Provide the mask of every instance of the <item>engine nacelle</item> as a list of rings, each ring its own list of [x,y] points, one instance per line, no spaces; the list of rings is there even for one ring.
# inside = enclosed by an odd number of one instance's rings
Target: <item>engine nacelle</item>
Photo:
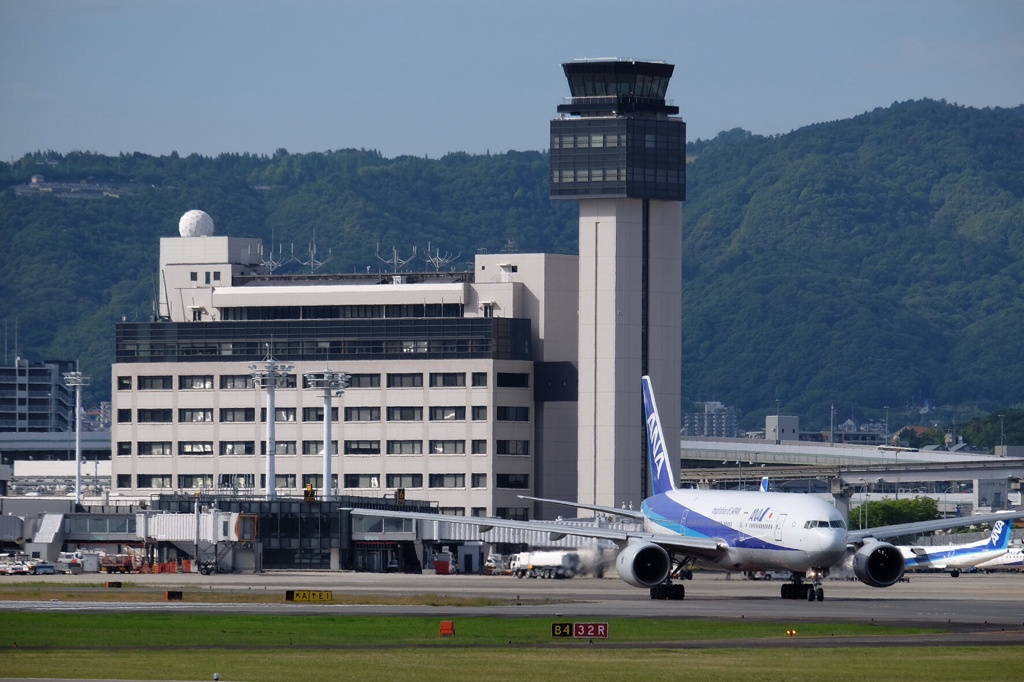
[[[655,543],[637,542],[628,546],[619,552],[616,562],[617,571],[620,577],[631,586],[642,588],[649,588],[661,584],[668,578],[671,568],[671,560],[665,549]]]
[[[887,587],[893,585],[903,577],[905,566],[904,558],[898,548],[888,543],[876,541],[866,544],[857,551],[853,558],[853,569],[856,576],[861,582],[873,587]]]

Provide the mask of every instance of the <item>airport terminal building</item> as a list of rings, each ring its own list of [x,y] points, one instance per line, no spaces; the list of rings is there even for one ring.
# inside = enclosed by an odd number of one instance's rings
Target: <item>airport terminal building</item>
[[[401,488],[411,497],[434,502],[444,514],[533,518],[531,506],[516,495],[574,498],[576,490],[576,383],[578,257],[546,254],[477,255],[472,272],[389,273],[348,275],[272,275],[258,239],[214,235],[212,219],[200,211],[189,211],[179,225],[180,236],[160,239],[160,311],[151,322],[119,322],[116,332],[116,360],[113,366],[112,495],[136,498],[165,493],[299,496],[309,485],[319,496],[352,495],[391,497]],[[345,392],[323,387],[323,373],[349,375]],[[325,434],[330,434],[329,461],[324,461]]]

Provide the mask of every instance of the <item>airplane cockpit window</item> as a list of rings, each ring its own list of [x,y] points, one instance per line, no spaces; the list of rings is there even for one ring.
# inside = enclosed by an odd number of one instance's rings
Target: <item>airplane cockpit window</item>
[[[841,519],[833,519],[830,524],[832,528],[845,528],[846,526],[845,522]]]
[[[805,522],[804,529],[821,528],[837,527],[841,528],[844,527],[842,520],[836,520],[832,521],[824,520],[810,520]]]

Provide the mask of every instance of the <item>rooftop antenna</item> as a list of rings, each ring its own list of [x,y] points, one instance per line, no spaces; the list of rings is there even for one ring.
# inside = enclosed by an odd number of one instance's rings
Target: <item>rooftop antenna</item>
[[[417,250],[416,246],[412,246],[412,255],[406,259],[400,259],[396,248],[392,247],[392,259],[386,259],[380,256],[379,243],[378,241],[376,249],[376,257],[383,262],[392,266],[394,272],[398,273],[398,270],[412,260],[416,258]]]
[[[518,251],[518,247],[517,242],[513,239],[507,237],[505,244],[502,249],[502,253],[515,253]]]
[[[422,259],[428,264],[434,267],[435,271],[439,271],[441,267],[447,266],[451,262],[456,260],[461,256],[461,252],[453,256],[449,253],[447,253],[442,256],[437,248],[433,253],[431,250],[431,244],[428,240],[427,256]]]
[[[262,265],[272,274],[277,269],[290,262],[291,258],[286,261],[283,257],[283,249],[280,243],[278,246],[277,258],[274,257],[273,246],[271,248],[269,257],[265,252],[261,243],[259,249],[259,257]]]
[[[327,257],[327,258],[321,261],[316,259],[315,229],[313,232],[313,242],[310,242],[308,246],[309,250],[309,261],[303,261],[294,256],[294,244],[292,247],[293,254],[291,259],[295,260],[304,266],[309,266],[311,274],[328,262],[333,258],[333,253],[331,248]]]

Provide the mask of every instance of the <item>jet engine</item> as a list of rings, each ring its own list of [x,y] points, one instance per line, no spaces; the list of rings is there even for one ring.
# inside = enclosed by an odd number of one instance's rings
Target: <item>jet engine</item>
[[[668,578],[671,568],[672,562],[666,550],[657,544],[646,542],[636,542],[628,546],[619,552],[616,563],[618,574],[629,585],[640,588],[649,588],[661,584]]]
[[[892,585],[902,578],[905,566],[904,559],[899,549],[888,543],[876,541],[864,545],[855,554],[853,558],[853,569],[856,576],[861,582],[873,587],[887,587]]]

